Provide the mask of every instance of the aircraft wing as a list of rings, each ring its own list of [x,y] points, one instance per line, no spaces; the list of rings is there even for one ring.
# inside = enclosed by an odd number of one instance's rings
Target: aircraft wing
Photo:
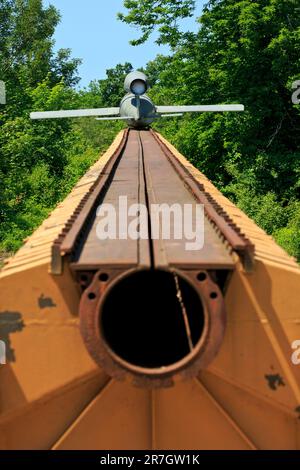
[[[112,107],[110,108],[87,109],[75,110],[64,110],[56,111],[34,112],[30,113],[30,119],[44,119],[67,118],[81,117],[98,116],[110,116],[119,115],[120,109],[119,107]]]
[[[186,105],[180,106],[157,106],[156,109],[158,113],[175,113],[198,112],[214,112],[237,111],[244,111],[244,106],[240,104],[234,104],[232,105],[198,105],[184,106]]]

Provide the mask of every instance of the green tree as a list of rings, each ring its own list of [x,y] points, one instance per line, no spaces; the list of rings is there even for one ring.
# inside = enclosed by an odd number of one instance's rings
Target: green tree
[[[178,20],[184,18],[192,16],[195,6],[195,0],[124,0],[124,6],[129,10],[127,15],[119,13],[117,18],[126,23],[141,29],[142,35],[139,39],[130,41],[132,45],[139,45],[148,40],[151,34],[157,26],[159,33],[158,44],[169,44],[174,47],[182,36],[178,28]]]
[[[48,77],[54,86],[63,79],[67,85],[74,85],[78,80],[76,73],[80,60],[70,58],[70,50],[62,49],[55,55],[53,51],[53,35],[60,18],[59,12],[52,6],[44,8],[42,0],[0,0],[0,75],[7,85],[9,111],[18,114],[22,108],[23,90],[26,86],[35,86]]]
[[[70,58],[70,50],[61,49],[56,55],[53,51],[53,34],[60,16],[52,5],[45,9],[41,0],[0,0],[0,78],[5,81],[8,94],[7,105],[0,108],[0,250],[14,250],[22,243],[22,239],[26,236],[44,219],[51,208],[71,189],[80,175],[96,158],[97,152],[87,144],[83,132],[78,128],[74,128],[71,120],[62,120],[42,122],[32,122],[29,118],[29,111],[78,107],[79,97],[72,87],[78,80],[76,73],[79,60]]]

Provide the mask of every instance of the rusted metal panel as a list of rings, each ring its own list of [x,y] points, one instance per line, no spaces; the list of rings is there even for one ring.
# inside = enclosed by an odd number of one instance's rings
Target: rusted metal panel
[[[203,316],[203,324],[199,325],[188,307],[188,320],[193,328],[192,332],[194,337],[190,351],[187,344],[180,349],[180,337],[178,333],[178,329],[182,330],[182,334],[186,334],[183,318],[178,325],[172,327],[172,316],[169,323],[164,322],[162,316],[164,312],[159,305],[160,301],[156,301],[156,315],[151,314],[154,305],[148,298],[144,299],[150,306],[150,311],[142,303],[142,297],[135,302],[131,301],[118,304],[107,300],[119,295],[118,287],[125,281],[125,289],[129,289],[130,275],[141,276],[142,282],[147,282],[147,271],[133,272],[115,276],[109,289],[101,279],[101,272],[97,273],[89,287],[84,291],[80,306],[81,328],[82,335],[89,352],[97,364],[105,369],[110,376],[123,380],[128,376],[138,386],[154,388],[162,386],[171,386],[175,377],[179,374],[186,378],[197,375],[199,369],[207,367],[216,355],[223,341],[226,321],[224,304],[221,291],[206,272],[202,271],[202,277],[196,272],[185,273],[187,283],[191,283],[189,294],[200,294],[199,303],[192,303],[193,307],[197,308],[195,315]],[[154,344],[157,349],[174,351],[174,355],[167,356],[162,353],[152,360]],[[176,300],[176,284],[174,280],[171,294]],[[170,342],[170,338],[172,334],[178,337],[178,343]],[[178,318],[182,314],[181,305],[177,304]],[[125,336],[125,340],[120,341],[118,330]],[[179,276],[182,283],[182,273],[178,274],[174,271],[175,277]],[[107,314],[113,317],[108,322],[106,318]],[[136,354],[130,350],[133,346],[136,350]],[[187,290],[186,295],[182,301],[187,302]],[[134,284],[134,289],[139,289],[138,285]],[[172,311],[173,318],[177,312]],[[140,306],[140,322],[139,318],[139,304]],[[115,336],[112,329],[116,330]],[[157,295],[154,290],[153,295]]]
[[[222,377],[204,370],[200,376],[200,381],[210,393],[243,430],[249,436],[251,436],[252,441],[258,449],[278,450],[299,449],[300,441],[299,437],[300,425],[300,421],[296,412],[288,412],[286,408],[274,405],[273,400],[267,398],[261,394],[260,395],[250,388],[244,387],[234,381],[229,380],[223,375]]]
[[[94,398],[105,385],[108,381],[100,374],[94,374],[74,384],[65,390],[59,390],[40,401],[26,407],[18,413],[7,415],[5,419],[0,419],[0,444],[0,448],[27,450],[49,450],[66,431],[78,416]],[[1,442],[5,442],[5,446],[1,444]]]
[[[232,220],[225,211],[214,199],[210,194],[205,191],[205,188],[198,183],[187,170],[174,156],[169,148],[160,139],[157,134],[151,131],[152,136],[154,137],[161,147],[178,174],[180,176],[184,183],[194,195],[198,201],[204,205],[206,215],[210,222],[218,228],[233,250],[234,250],[241,256],[245,269],[250,271],[253,270],[254,256],[254,246],[241,232],[237,225]]]
[[[157,239],[153,241],[154,261],[155,267],[175,266],[188,269],[196,268],[209,269],[232,269],[234,265],[233,260],[227,247],[222,241],[212,226],[207,218],[204,218],[204,245],[202,249],[193,251],[185,249],[188,241],[184,233],[180,240],[175,240],[173,236],[168,240]],[[174,204],[179,203],[182,207],[185,204],[190,204],[195,214],[195,205],[202,202],[197,196],[192,194],[183,182],[181,175],[178,171],[175,171],[164,151],[153,137],[154,134],[146,131],[141,131],[140,136],[143,148],[145,165],[145,172],[146,178],[149,182],[149,204],[166,204],[170,207]],[[173,235],[175,226],[171,225],[171,234]],[[171,222],[175,223],[172,218]]]
[[[21,272],[14,273],[1,278],[0,297],[0,338],[7,344],[7,364],[0,368],[0,422],[10,413],[23,413],[28,406],[32,406],[52,394],[62,393],[66,388],[78,382],[86,380],[90,374],[96,373],[105,377],[104,373],[97,368],[86,351],[79,331],[78,308],[80,293],[70,274],[67,270],[58,278],[49,276],[48,264],[25,269]]]
[[[272,237],[268,235],[252,220],[241,210],[218,190],[207,177],[196,168],[171,144],[161,135],[156,133],[159,138],[159,140],[163,142],[171,152],[174,158],[178,160],[182,166],[186,169],[187,173],[203,187],[206,193],[210,194],[220,207],[224,209],[228,215],[236,225],[246,236],[255,247],[255,259],[260,258],[268,260],[269,257],[272,257],[274,261],[278,260],[279,267],[283,265],[283,264],[295,268],[299,270],[299,266],[296,261],[290,256],[276,243]]]
[[[196,449],[211,450],[252,450],[256,447],[249,438],[232,418],[207,392],[201,384],[195,380],[178,384],[173,389],[164,389],[154,392],[155,440],[155,448],[160,449],[188,449],[192,450]]]

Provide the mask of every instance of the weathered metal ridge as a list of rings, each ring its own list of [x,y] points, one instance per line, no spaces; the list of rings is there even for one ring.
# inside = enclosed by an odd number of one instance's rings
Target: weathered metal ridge
[[[64,256],[74,252],[82,240],[88,224],[98,204],[102,193],[112,179],[112,175],[126,146],[130,130],[126,128],[121,143],[101,172],[94,184],[85,195],[65,225],[60,234],[54,242],[52,248],[51,272],[54,274],[61,274],[62,270],[62,261]],[[198,201],[204,205],[206,216],[219,233],[229,244],[232,250],[238,254],[246,271],[252,272],[254,263],[254,244],[244,235],[239,227],[213,197],[176,157],[164,143],[157,133],[151,130],[149,132],[159,144],[165,154],[179,176]]]
[[[69,254],[76,247],[89,220],[90,213],[95,209],[101,191],[105,186],[107,184],[116,164],[122,153],[127,141],[129,129],[125,129],[121,142],[113,153],[111,157],[102,170],[96,180],[84,196],[67,222],[59,235],[52,245],[51,270],[52,274],[62,274],[62,258],[65,254]]]
[[[220,206],[210,193],[205,190],[204,185],[200,183],[176,157],[159,136],[159,135],[152,130],[150,132],[159,144],[179,175],[180,175],[184,183],[204,206],[205,211],[207,216],[211,222],[221,233],[228,242],[233,250],[239,255],[247,272],[252,272],[254,265],[254,260],[255,246],[242,232],[238,226],[226,212],[222,206]]]

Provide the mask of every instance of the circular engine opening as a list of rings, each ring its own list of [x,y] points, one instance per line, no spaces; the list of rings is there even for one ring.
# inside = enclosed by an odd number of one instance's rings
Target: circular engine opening
[[[178,275],[178,286],[176,284],[174,274],[170,272],[153,270],[134,273],[122,279],[110,289],[102,305],[102,311],[100,317],[100,328],[103,338],[112,351],[122,359],[135,366],[147,368],[158,368],[172,365],[183,359],[191,352],[186,329],[185,317],[181,303],[177,296],[179,287],[190,329],[193,347],[198,343],[203,333],[205,321],[203,304],[196,290],[183,278]]]

